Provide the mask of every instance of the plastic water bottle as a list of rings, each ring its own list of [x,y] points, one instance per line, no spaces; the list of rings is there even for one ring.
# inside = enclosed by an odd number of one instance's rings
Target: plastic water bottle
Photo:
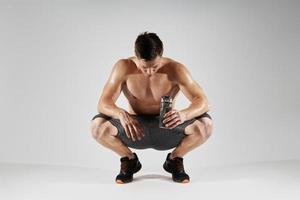
[[[161,99],[160,113],[159,122],[159,128],[167,128],[163,122],[164,118],[164,114],[171,110],[172,108],[172,100],[170,96],[162,96]]]

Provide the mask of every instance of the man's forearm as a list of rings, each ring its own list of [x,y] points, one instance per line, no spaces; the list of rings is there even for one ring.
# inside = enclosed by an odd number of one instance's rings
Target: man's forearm
[[[202,115],[204,113],[209,111],[209,107],[208,102],[204,100],[199,98],[200,99],[195,99],[190,105],[189,107],[178,112],[181,112],[185,118],[186,121],[194,118],[195,117]]]
[[[101,113],[102,113],[108,116],[118,119],[120,115],[120,113],[125,112],[127,112],[124,109],[120,108],[114,103],[108,103],[102,102],[104,103],[100,103],[102,104],[98,106],[98,112]]]

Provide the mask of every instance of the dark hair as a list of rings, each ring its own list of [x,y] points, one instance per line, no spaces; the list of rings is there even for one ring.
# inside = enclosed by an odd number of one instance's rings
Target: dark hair
[[[162,56],[163,52],[163,44],[159,37],[158,37],[156,33],[150,33],[146,31],[138,35],[135,42],[135,53],[137,57],[141,59],[145,59],[147,61],[152,60],[156,58],[156,56]]]

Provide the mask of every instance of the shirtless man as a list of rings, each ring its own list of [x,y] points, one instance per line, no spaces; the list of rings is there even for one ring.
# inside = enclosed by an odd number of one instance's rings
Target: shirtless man
[[[206,141],[212,133],[213,125],[211,116],[207,113],[209,110],[209,104],[202,88],[198,85],[184,65],[172,59],[166,57],[162,57],[163,49],[163,44],[158,36],[154,33],[144,32],[139,35],[135,42],[135,56],[118,60],[114,65],[107,82],[104,87],[98,103],[98,114],[93,117],[91,121],[91,133],[94,139],[102,145],[108,148],[116,153],[120,156],[121,166],[120,172],[115,179],[116,183],[127,183],[133,181],[133,174],[139,171],[142,166],[138,159],[136,153],[132,152],[129,148],[141,149],[152,148],[158,150],[166,150],[174,148],[172,152],[168,154],[163,166],[166,171],[172,174],[172,179],[177,182],[184,183],[189,182],[190,178],[185,172],[183,164],[183,156]],[[159,118],[161,97],[168,94],[173,100],[172,110],[165,114],[164,122],[168,129],[159,128]],[[185,96],[190,100],[191,104],[186,108],[178,111],[174,108],[176,97],[179,91],[182,91]],[[122,108],[117,107],[115,103],[119,96],[122,90],[128,101],[128,111]]]

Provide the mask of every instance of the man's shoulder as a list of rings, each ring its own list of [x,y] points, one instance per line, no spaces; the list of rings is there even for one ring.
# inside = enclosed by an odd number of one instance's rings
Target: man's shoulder
[[[114,72],[123,76],[130,74],[134,69],[132,63],[129,59],[125,58],[122,58],[118,59],[115,63],[113,67],[113,70]]]
[[[180,83],[185,79],[187,79],[190,75],[190,73],[185,64],[182,63],[178,61],[172,60],[168,65],[167,70],[169,75],[169,79],[175,82]]]
[[[172,75],[177,76],[183,73],[184,73],[184,74],[188,72],[187,67],[182,63],[178,61],[171,59],[167,64],[168,68],[167,66],[168,71],[170,71]]]
[[[181,68],[185,68],[185,65],[181,62],[177,60],[171,58],[165,57],[164,60],[165,65],[168,66],[174,70],[179,70]]]

